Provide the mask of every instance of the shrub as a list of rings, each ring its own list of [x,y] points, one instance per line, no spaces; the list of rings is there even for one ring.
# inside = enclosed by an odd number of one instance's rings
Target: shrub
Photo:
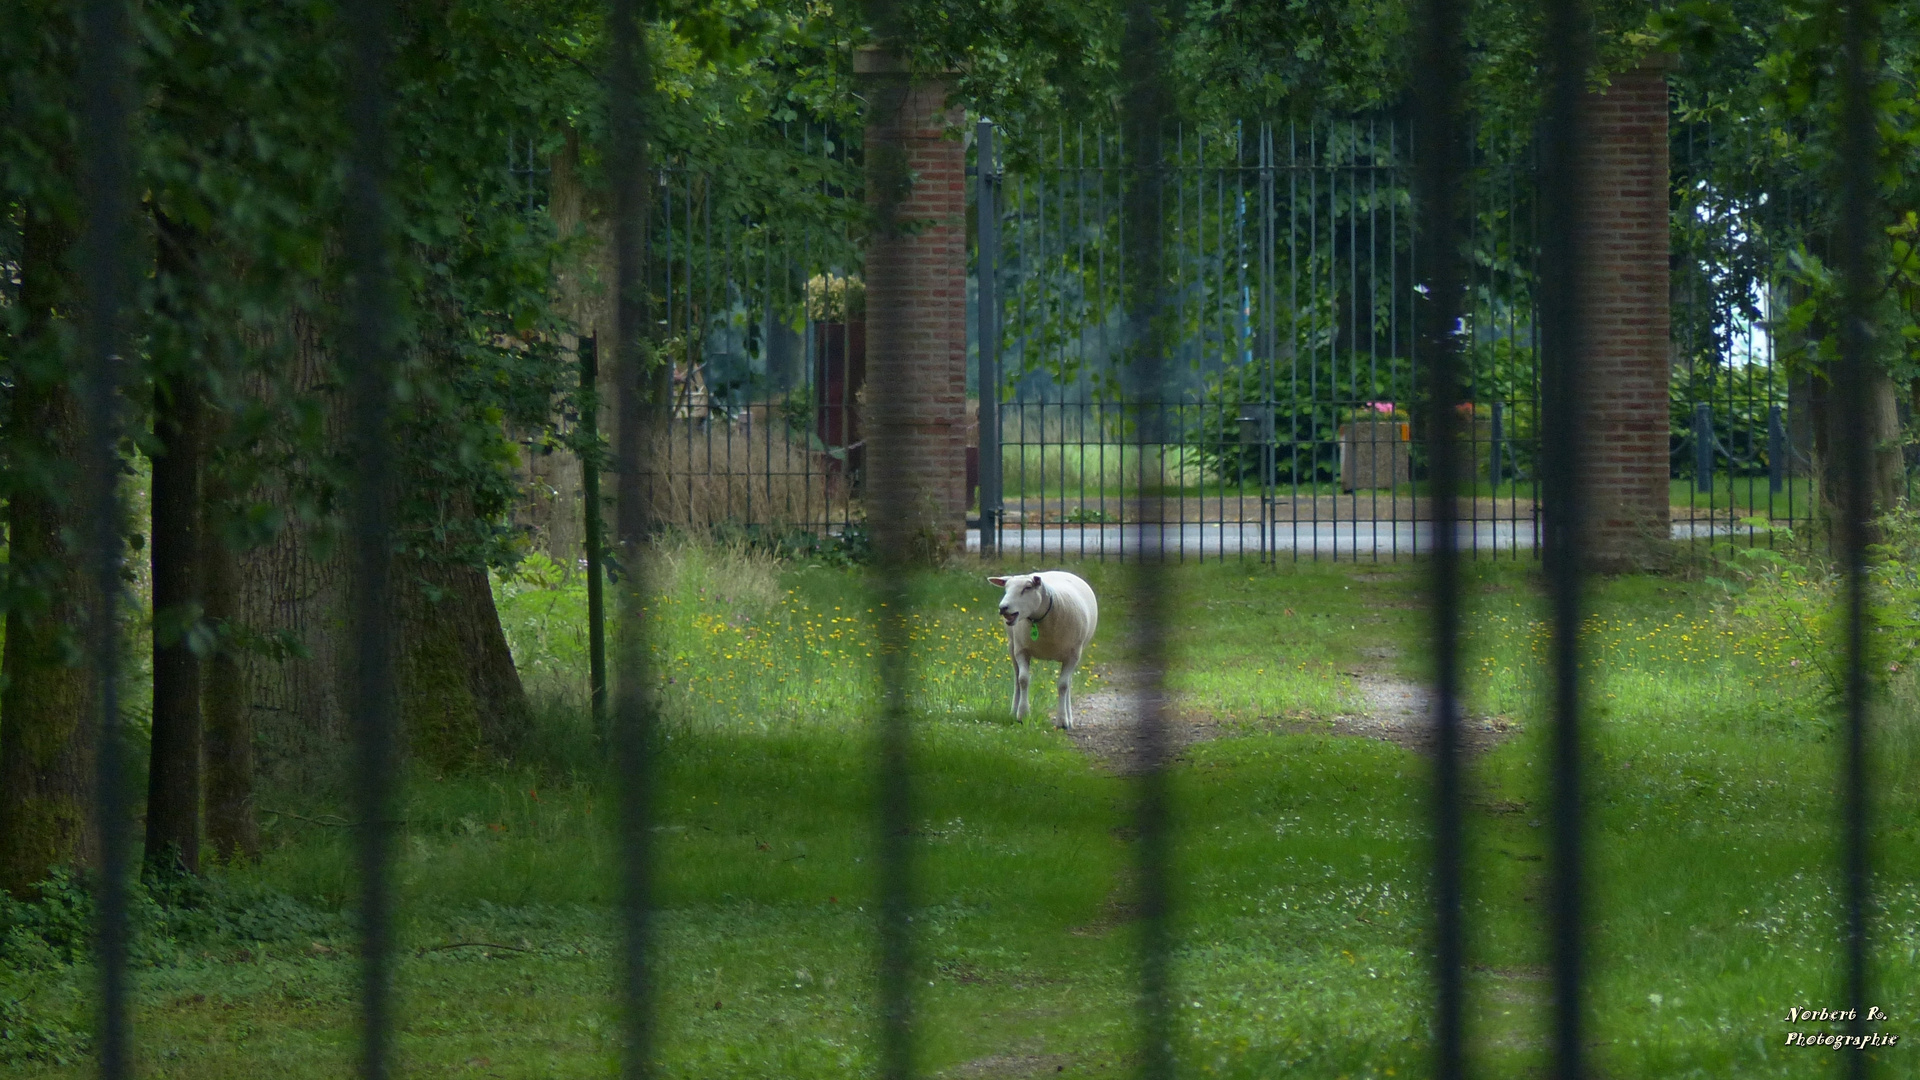
[[[1781,540],[1772,547],[1720,547],[1722,577],[1712,578],[1730,592],[1733,613],[1751,622],[1744,632],[1776,635],[1794,645],[1789,663],[1817,682],[1825,698],[1836,704],[1844,699],[1847,674],[1844,651],[1846,610],[1839,567],[1789,530],[1756,518],[1741,523]],[[1895,761],[1920,762],[1920,717],[1913,706],[1920,701],[1920,544],[1920,511],[1903,507],[1878,519],[1880,542],[1873,545],[1869,567],[1867,671],[1873,695],[1897,707],[1882,709],[1884,743],[1878,755]]]
[[[1339,469],[1338,428],[1369,402],[1395,399],[1396,389],[1410,385],[1409,365],[1398,357],[1360,358],[1317,357],[1314,372],[1276,374],[1271,416],[1275,482],[1308,484],[1337,481]],[[1266,398],[1263,376],[1251,367],[1224,369],[1205,383],[1204,403],[1193,407],[1184,438],[1209,474],[1226,483],[1259,483],[1263,448],[1257,443],[1242,443],[1240,419],[1244,410],[1257,416]],[[1293,396],[1302,387],[1313,387],[1311,399]]]
[[[19,1065],[38,1062],[64,1066],[81,1061],[88,1053],[90,1041],[85,1032],[78,1030],[64,1019],[34,1006],[30,996],[16,996],[0,986],[0,1065]]]

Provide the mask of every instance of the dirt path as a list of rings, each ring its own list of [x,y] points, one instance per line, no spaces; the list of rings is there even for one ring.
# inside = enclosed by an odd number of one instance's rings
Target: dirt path
[[[1294,730],[1321,730],[1336,734],[1381,739],[1421,754],[1430,753],[1434,737],[1432,694],[1429,687],[1363,670],[1356,680],[1367,706],[1362,713],[1336,716],[1330,720],[1295,722]],[[1464,750],[1470,754],[1481,752],[1504,740],[1513,728],[1506,720],[1467,716],[1461,730]]]
[[[1103,681],[1102,688],[1075,699],[1075,727],[1066,732],[1077,749],[1091,757],[1102,770],[1119,775],[1136,775],[1146,770],[1146,761],[1135,718],[1136,701],[1142,682],[1139,672],[1104,666],[1098,669]],[[1227,734],[1223,725],[1179,696],[1162,691],[1167,727],[1169,761],[1177,759],[1187,746]]]
[[[1427,687],[1363,667],[1349,670],[1364,701],[1363,711],[1320,720],[1265,719],[1249,722],[1218,719],[1209,713],[1202,702],[1163,691],[1168,727],[1168,757],[1175,761],[1192,744],[1254,731],[1317,732],[1383,740],[1424,755],[1432,750],[1431,693]],[[1074,745],[1104,770],[1119,775],[1135,775],[1145,769],[1143,750],[1135,722],[1133,700],[1141,682],[1138,673],[1103,666],[1101,688],[1075,698],[1076,726],[1067,733]],[[1464,747],[1469,754],[1484,751],[1511,735],[1513,725],[1500,718],[1469,717],[1463,726]],[[1391,648],[1368,649],[1369,661],[1389,661],[1397,655]]]

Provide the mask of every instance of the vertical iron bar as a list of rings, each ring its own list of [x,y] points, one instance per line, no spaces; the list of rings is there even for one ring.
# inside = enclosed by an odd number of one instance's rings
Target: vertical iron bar
[[[1553,729],[1551,759],[1549,950],[1552,973],[1551,1074],[1558,1080],[1583,1080],[1585,1075],[1584,944],[1584,871],[1579,672],[1584,492],[1580,456],[1583,435],[1579,386],[1585,342],[1582,282],[1576,269],[1584,264],[1586,213],[1584,134],[1586,79],[1590,60],[1589,17],[1581,0],[1545,0],[1546,85],[1541,185],[1544,217],[1540,255],[1542,345],[1544,356],[1541,460],[1546,483],[1545,561],[1549,587]]]
[[[619,912],[622,952],[617,977],[622,999],[622,1077],[638,1080],[652,1075],[655,980],[650,958],[652,882],[650,821],[653,795],[655,706],[644,602],[648,581],[645,546],[653,514],[640,474],[642,453],[656,445],[655,420],[669,413],[670,401],[648,401],[644,383],[649,373],[647,257],[648,95],[652,83],[638,0],[613,0],[609,14],[608,91],[608,161],[614,193],[616,424],[616,540],[621,568],[616,634],[612,756],[618,790]],[[683,278],[692,292],[691,257]],[[657,462],[654,473],[665,473],[665,462]],[[662,380],[670,397],[671,379]]]
[[[1114,360],[1109,332],[1110,318],[1106,262],[1112,234],[1107,227],[1113,213],[1108,197],[1109,170],[1107,164],[1110,137],[1103,133],[1096,141],[1096,211],[1102,242],[1096,245],[1094,278],[1099,330],[1099,353],[1109,366]],[[1105,421],[1111,414],[1112,401],[1096,401],[1095,415],[1099,423],[1097,434],[1101,441],[1101,487],[1100,508],[1102,522],[1107,521],[1107,496],[1106,447],[1109,437],[1109,429]],[[1121,522],[1124,531],[1124,495],[1125,457],[1123,441],[1116,450],[1117,474],[1121,479],[1115,493],[1119,505],[1113,519]],[[1107,551],[1107,530],[1103,527],[1100,532],[1099,558],[1104,561]]]
[[[87,610],[86,646],[97,716],[82,721],[96,724],[98,740],[94,797],[101,872],[95,884],[95,934],[100,996],[100,1071],[109,1080],[130,1076],[131,1039],[127,992],[128,917],[127,898],[129,826],[120,718],[120,630],[117,617],[123,598],[121,551],[124,515],[118,488],[126,325],[123,310],[132,289],[132,156],[129,150],[132,101],[129,12],[122,0],[89,0],[82,11],[82,197],[86,218],[81,252],[84,298],[81,358],[85,497],[91,519],[83,554],[93,582]]]
[[[606,709],[607,687],[606,677],[603,534],[600,479],[600,456],[597,334],[579,340],[579,412],[586,564],[588,611],[590,712],[594,733],[604,741],[608,736]]]
[[[1503,481],[1504,468],[1502,457],[1502,450],[1504,439],[1504,411],[1502,401],[1495,399],[1491,405],[1489,480],[1494,489],[1497,509],[1497,487]]]
[[[348,119],[352,132],[347,199],[349,215],[345,252],[354,285],[348,356],[355,473],[353,499],[355,583],[353,692],[362,946],[362,1073],[366,1080],[382,1080],[391,1073],[392,889],[390,874],[395,791],[395,713],[390,586],[392,489],[388,432],[393,364],[391,277],[385,194],[389,3],[384,0],[357,0],[343,12],[351,36],[353,76],[349,81]]]
[[[879,564],[873,583],[880,705],[875,732],[875,804],[872,822],[877,853],[878,935],[878,1071],[883,1080],[908,1080],[913,1074],[912,820],[909,606],[912,600],[915,482],[911,464],[918,433],[907,415],[910,315],[899,303],[870,303],[868,353],[874,387],[868,475],[875,513],[874,537]],[[900,205],[912,190],[904,111],[911,100],[910,73],[890,62],[885,73],[869,77],[866,166],[874,217],[866,261],[867,276],[879,282],[906,272],[913,242]],[[879,41],[901,41],[900,13],[888,0],[872,0],[867,9]]]
[[[1148,445],[1163,444],[1166,298],[1163,239],[1165,166],[1163,138],[1167,117],[1158,6],[1153,0],[1130,0],[1126,9],[1122,53],[1122,150],[1128,182],[1124,192],[1126,303],[1130,346],[1138,379],[1138,486],[1145,495]],[[1140,884],[1141,955],[1139,1075],[1145,1080],[1170,1080],[1174,1072],[1170,966],[1169,795],[1165,772],[1166,738],[1162,687],[1166,648],[1164,628],[1168,614],[1164,581],[1164,527],[1156,551],[1145,550],[1143,521],[1141,547],[1134,574],[1136,617],[1133,654],[1140,675],[1137,711],[1139,762],[1137,866]]]
[[[1277,351],[1274,277],[1276,270],[1275,244],[1276,210],[1274,203],[1274,144],[1272,126],[1264,122],[1261,127],[1261,267],[1260,271],[1263,339],[1262,407],[1265,428],[1268,432],[1262,455],[1261,538],[1263,559],[1270,563],[1275,561],[1274,549],[1277,538],[1277,523],[1273,509],[1276,493],[1277,437],[1273,430],[1275,415],[1274,388],[1274,369]]]
[[[1050,268],[1053,263],[1047,230],[1049,181],[1057,182],[1057,160],[1054,168],[1042,167],[1035,188],[1035,217],[1033,233],[1038,254],[1036,265]],[[1047,519],[1047,473],[1046,390],[1043,386],[1038,392],[1039,435],[1033,441],[1037,448],[1036,481],[1032,489],[1022,484],[1023,505],[1032,498],[1028,492],[1038,490],[1037,519],[1043,526]],[[1037,533],[1041,557],[1046,555],[1047,531],[1042,527]],[[1033,411],[1022,402],[1023,435]],[[1046,140],[1038,140],[1036,160],[1045,161]],[[1041,278],[1041,288],[1050,291],[1057,287],[1050,275]],[[1053,306],[1050,297],[1040,306],[1043,313]]]
[[[978,480],[981,553],[983,557],[998,550],[998,529],[1001,504],[998,389],[999,383],[997,274],[999,263],[998,206],[998,175],[995,169],[994,124],[982,119],[976,127],[977,294],[978,386]]]
[[[1873,498],[1869,485],[1872,448],[1862,423],[1839,424],[1844,470],[1841,530],[1845,596],[1845,707],[1844,754],[1840,778],[1844,923],[1844,990],[1850,1036],[1866,1035],[1867,921],[1870,888],[1867,747],[1867,565]],[[1836,393],[1839,417],[1868,416],[1872,308],[1879,285],[1872,251],[1878,152],[1872,96],[1878,65],[1878,14],[1873,0],[1845,0],[1840,111],[1840,256],[1844,303]],[[1867,1054],[1847,1054],[1846,1075],[1861,1080],[1870,1072]]]
[[[1289,148],[1287,205],[1289,374],[1288,394],[1290,405],[1290,501],[1291,559],[1297,563],[1299,559],[1300,434],[1299,429],[1299,324],[1299,256],[1298,233],[1299,203],[1298,141],[1296,123],[1289,119],[1287,128]],[[1310,528],[1314,529],[1317,554],[1318,503],[1317,468],[1317,403],[1309,399],[1307,411],[1308,466],[1310,470],[1309,494],[1314,506]]]
[[[1696,402],[1694,412],[1692,431],[1695,453],[1695,489],[1710,495],[1714,492],[1715,438],[1712,406],[1704,402]]]
[[[1768,412],[1768,463],[1770,495],[1777,495],[1783,490],[1785,476],[1785,460],[1788,453],[1781,408],[1778,404],[1770,404]],[[1770,396],[1774,393],[1773,388],[1772,361],[1770,357],[1769,367],[1768,392]],[[1770,505],[1768,519],[1772,521],[1773,513]]]
[[[1461,40],[1464,14],[1457,0],[1425,0],[1420,9],[1422,51],[1415,90],[1417,130],[1415,227],[1423,265],[1418,277],[1426,283],[1424,327],[1415,327],[1424,339],[1428,385],[1429,491],[1433,526],[1434,786],[1434,1074],[1437,1080],[1458,1080],[1463,1075],[1464,953],[1462,922],[1462,835],[1458,642],[1461,619],[1456,494],[1461,475],[1456,404],[1462,397],[1459,338],[1454,329],[1464,307],[1459,190],[1463,175],[1459,103],[1465,72]]]

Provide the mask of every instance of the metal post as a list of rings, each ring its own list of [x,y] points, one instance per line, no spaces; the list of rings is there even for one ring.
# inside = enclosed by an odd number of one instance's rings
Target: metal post
[[[1472,475],[1463,460],[1458,404],[1465,398],[1460,334],[1455,333],[1465,298],[1466,277],[1460,256],[1464,136],[1456,102],[1467,77],[1462,46],[1466,5],[1455,0],[1427,0],[1418,6],[1421,48],[1415,98],[1418,137],[1415,180],[1415,233],[1420,239],[1416,275],[1428,288],[1415,310],[1418,339],[1426,355],[1430,500],[1433,521],[1432,604],[1434,773],[1433,802],[1433,972],[1435,993],[1433,1074],[1437,1080],[1459,1080],[1464,1070],[1464,1013],[1463,846],[1464,842],[1459,653],[1461,590],[1457,494],[1461,479]]]
[[[134,211],[129,123],[134,101],[129,52],[132,40],[128,6],[113,0],[92,0],[82,8],[80,141],[83,155],[82,193],[87,220],[79,264],[84,292],[81,350],[84,496],[91,520],[84,541],[84,559],[92,590],[86,610],[86,652],[97,715],[82,720],[96,725],[95,823],[102,848],[95,890],[96,965],[100,991],[99,1073],[109,1080],[132,1075],[127,969],[128,908],[127,897],[129,815],[125,788],[119,689],[122,631],[117,617],[125,600],[122,566],[124,508],[120,495],[120,442],[124,424],[121,402],[126,350],[124,309],[133,287],[132,215]]]
[[[622,572],[616,598],[619,608],[615,656],[620,675],[613,689],[610,748],[617,794],[618,895],[621,950],[614,976],[622,998],[620,1076],[632,1080],[652,1076],[657,978],[652,960],[652,830],[656,742],[652,654],[647,642],[645,549],[653,517],[649,491],[642,485],[641,460],[657,442],[656,420],[662,411],[662,387],[648,393],[650,302],[647,270],[649,217],[647,144],[652,77],[638,0],[614,0],[609,12],[606,86],[608,94],[607,162],[614,191],[616,543]]]
[[[1551,967],[1550,1074],[1558,1080],[1583,1080],[1587,1074],[1586,935],[1581,647],[1586,490],[1579,447],[1583,445],[1582,376],[1586,351],[1586,299],[1580,267],[1585,265],[1588,220],[1586,122],[1592,49],[1589,12],[1582,0],[1544,0],[1546,86],[1541,134],[1540,323],[1543,361],[1541,430],[1551,433],[1540,445],[1545,504],[1545,568],[1549,587],[1551,692],[1548,949]]]
[[[607,684],[606,680],[603,533],[600,481],[600,460],[597,334],[579,341],[579,436],[583,491],[588,608],[590,709],[594,732],[603,739],[607,737],[606,718]]]
[[[1843,994],[1849,1036],[1863,1037],[1867,1032],[1869,914],[1871,909],[1870,818],[1871,803],[1867,716],[1871,691],[1868,673],[1868,548],[1873,509],[1870,482],[1872,448],[1862,423],[1839,424],[1838,439],[1843,477],[1839,525],[1845,606],[1844,754],[1839,778],[1841,841]],[[1874,234],[1878,231],[1875,164],[1878,158],[1874,85],[1877,80],[1879,22],[1874,0],[1848,0],[1840,6],[1844,20],[1839,127],[1839,265],[1843,287],[1839,361],[1834,372],[1834,401],[1839,417],[1867,416],[1875,298],[1880,290]],[[1845,1055],[1845,1074],[1863,1080],[1870,1070],[1869,1055],[1857,1052]]]
[[[382,1080],[391,1073],[392,1015],[392,879],[396,725],[391,588],[391,462],[389,430],[393,357],[392,277],[385,194],[388,102],[385,80],[391,46],[388,34],[392,6],[383,0],[358,0],[343,12],[353,43],[348,109],[352,137],[347,194],[346,264],[355,285],[347,344],[353,444],[354,600],[353,723],[356,764],[356,808],[359,855],[362,1006],[361,1075],[367,1080]]]
[[[980,549],[983,556],[998,550],[999,522],[1002,509],[1002,464],[999,435],[999,388],[1000,382],[997,277],[999,263],[998,198],[1002,174],[997,162],[993,122],[983,119],[976,127],[977,277],[978,403],[978,494],[980,515]]]
[[[1781,406],[1773,405],[1769,408],[1768,431],[1768,456],[1769,490],[1772,495],[1783,491],[1787,456],[1789,452],[1782,420]]]
[[[1121,106],[1124,175],[1123,236],[1127,345],[1138,376],[1136,447],[1137,490],[1143,497],[1149,485],[1147,451],[1165,444],[1167,316],[1175,299],[1168,294],[1164,244],[1167,217],[1165,133],[1173,104],[1166,89],[1165,49],[1160,30],[1163,8],[1154,0],[1132,0],[1126,5],[1120,68],[1124,87]],[[1164,523],[1150,548],[1143,520],[1136,555],[1133,660],[1141,675],[1136,718],[1139,769],[1136,811],[1140,927],[1138,933],[1139,963],[1137,1075],[1143,1080],[1169,1080],[1175,1074],[1172,952],[1170,794],[1167,774],[1167,704],[1161,688],[1169,652],[1164,630],[1170,611],[1163,567],[1167,555]],[[1163,462],[1155,479],[1165,485]]]
[[[1695,406],[1692,429],[1695,451],[1696,490],[1711,494],[1714,489],[1715,440],[1711,405],[1698,402]]]
[[[1491,408],[1489,479],[1493,487],[1492,497],[1497,498],[1498,493],[1497,488],[1504,478],[1504,470],[1502,456],[1504,437],[1504,411],[1502,401],[1493,401]]]
[[[1260,265],[1262,328],[1261,400],[1271,426],[1275,413],[1274,373],[1277,351],[1275,226],[1275,149],[1272,125],[1262,123],[1260,161],[1261,218]],[[1277,537],[1277,521],[1274,508],[1277,492],[1277,446],[1271,437],[1264,456],[1261,501],[1261,552],[1264,561],[1273,562]],[[1291,445],[1294,438],[1293,410],[1290,406],[1288,438]]]
[[[874,828],[876,930],[876,1071],[883,1080],[909,1080],[914,1074],[914,997],[913,870],[912,703],[909,694],[909,613],[918,566],[910,530],[918,483],[909,461],[919,447],[920,430],[903,420],[911,398],[902,378],[911,359],[908,337],[915,316],[901,304],[875,302],[868,309],[869,372],[875,376],[867,490],[875,515],[873,537],[880,570],[873,579],[875,637],[892,645],[875,649],[881,697],[874,732]],[[865,149],[868,187],[874,194],[874,227],[867,243],[866,272],[871,281],[910,272],[915,254],[905,212],[912,189],[908,160],[912,121],[902,113],[910,105],[911,73],[890,51],[871,52],[865,86],[868,108]],[[884,13],[872,8],[876,24],[890,30]]]

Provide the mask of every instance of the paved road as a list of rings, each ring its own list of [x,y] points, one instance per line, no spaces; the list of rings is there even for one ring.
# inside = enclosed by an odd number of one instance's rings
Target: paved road
[[[1011,526],[1002,531],[1002,552],[1069,558],[1132,555],[1157,552],[1176,557],[1238,556],[1267,550],[1290,557],[1369,558],[1428,553],[1436,535],[1430,522],[1358,520],[1330,522],[1283,522],[1271,527],[1264,545],[1259,524],[1075,525],[1043,528]],[[1461,548],[1492,554],[1532,550],[1538,539],[1533,521],[1460,522],[1457,534]],[[1744,527],[1717,523],[1675,523],[1674,539],[1704,538],[1745,532]],[[977,528],[967,531],[967,550],[978,551],[981,544]]]

